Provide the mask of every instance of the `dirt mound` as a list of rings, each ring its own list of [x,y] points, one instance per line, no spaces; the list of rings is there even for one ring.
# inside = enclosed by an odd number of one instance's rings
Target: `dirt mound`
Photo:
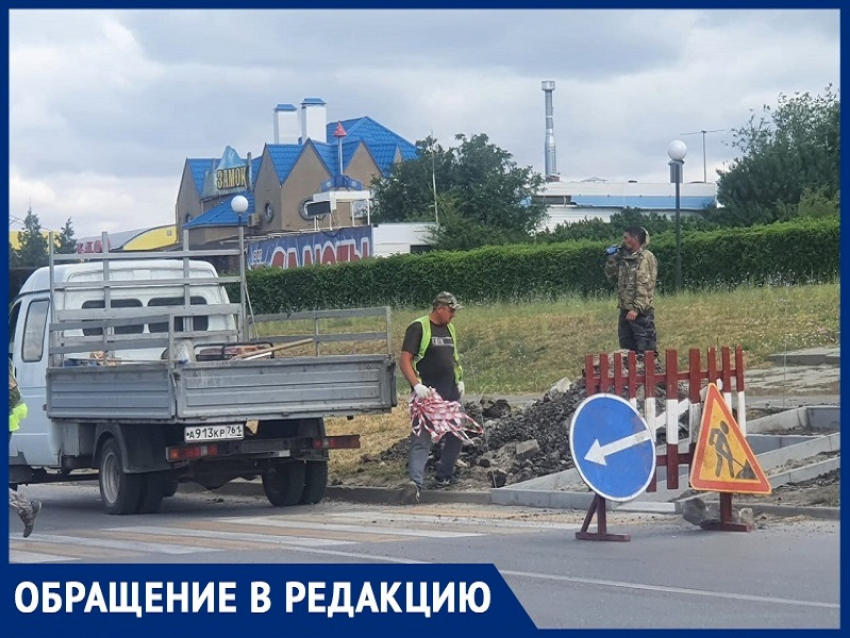
[[[587,396],[585,378],[570,383],[566,378],[558,382],[540,399],[526,406],[516,408],[503,399],[483,397],[479,403],[469,402],[465,404],[466,413],[484,427],[484,435],[465,442],[455,471],[462,489],[480,489],[508,485],[557,472],[573,467],[568,438],[570,420],[578,406]],[[406,464],[410,441],[405,439],[396,443],[377,457],[363,458],[362,463]],[[656,412],[664,409],[666,396],[664,383],[659,383],[656,389]],[[428,461],[426,471],[434,472],[441,456],[441,446],[437,445]],[[639,410],[643,411],[644,393],[641,387],[637,394]],[[679,400],[686,398],[686,390],[683,386],[679,388]],[[664,432],[662,427],[658,433],[658,441],[665,441]],[[629,391],[627,386],[620,394],[628,400]],[[680,427],[684,424],[687,415],[682,416]]]

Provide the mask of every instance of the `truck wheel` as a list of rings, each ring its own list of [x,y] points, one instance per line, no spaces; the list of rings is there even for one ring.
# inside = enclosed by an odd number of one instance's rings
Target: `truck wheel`
[[[122,515],[135,513],[140,501],[142,482],[140,475],[125,473],[123,460],[120,447],[115,439],[109,439],[104,444],[100,454],[99,463],[99,485],[101,498],[105,511],[112,515]]]
[[[175,495],[178,489],[179,483],[177,479],[171,478],[166,478],[163,482],[163,497],[170,497]]]
[[[328,466],[327,462],[317,461],[306,462],[306,468],[304,487],[300,500],[301,504],[315,504],[320,502],[324,497],[328,479]]]
[[[290,506],[298,503],[304,490],[306,469],[303,462],[297,461],[278,465],[263,475],[262,480],[264,491],[270,503],[275,506]]]
[[[159,508],[163,499],[165,486],[163,474],[156,472],[141,474],[142,484],[141,493],[137,513],[142,514],[148,514],[155,513]]]

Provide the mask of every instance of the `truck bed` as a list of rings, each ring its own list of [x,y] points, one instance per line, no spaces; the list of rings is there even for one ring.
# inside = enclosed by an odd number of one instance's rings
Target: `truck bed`
[[[237,420],[279,418],[314,418],[388,412],[396,404],[395,365],[393,358],[385,354],[312,356],[254,360],[194,362],[174,366],[165,361],[111,366],[49,368],[47,372],[47,413],[50,418],[80,421],[129,421],[162,423],[231,422]]]

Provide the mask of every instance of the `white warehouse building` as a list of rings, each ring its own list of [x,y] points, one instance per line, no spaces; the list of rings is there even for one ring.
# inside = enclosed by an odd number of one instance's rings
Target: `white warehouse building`
[[[640,209],[644,213],[657,213],[670,217],[674,216],[676,207],[675,183],[611,183],[594,179],[580,182],[547,182],[537,196],[547,204],[547,216],[539,229],[553,230],[558,225],[593,219],[599,219],[608,222],[613,214],[620,213],[626,208]],[[691,216],[701,213],[708,207],[716,205],[716,183],[697,182],[680,184],[680,213],[682,217]]]

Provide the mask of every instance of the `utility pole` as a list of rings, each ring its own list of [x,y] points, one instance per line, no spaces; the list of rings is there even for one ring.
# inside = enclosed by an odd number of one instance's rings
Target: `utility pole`
[[[703,182],[707,184],[707,174],[706,151],[706,142],[705,138],[706,134],[707,134],[725,131],[727,129],[715,129],[713,130],[703,130],[687,133],[683,133],[679,135],[683,135],[682,136],[700,134],[702,135],[702,150],[703,156],[704,178]]]
[[[433,135],[433,131],[431,131],[430,140],[430,145],[432,165],[432,183],[434,198],[435,222],[435,226],[439,229],[439,222],[437,198],[436,176],[435,169],[434,139]]]

